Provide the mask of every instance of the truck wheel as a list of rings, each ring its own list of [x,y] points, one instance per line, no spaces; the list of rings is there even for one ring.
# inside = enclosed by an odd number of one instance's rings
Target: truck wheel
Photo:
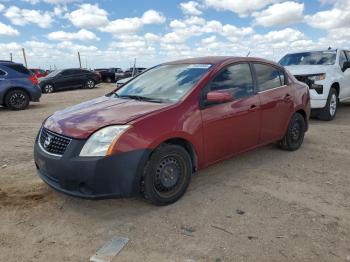
[[[326,105],[324,108],[319,111],[318,117],[320,120],[329,121],[333,120],[335,117],[337,112],[338,104],[338,96],[337,91],[333,88],[331,88],[329,94]]]
[[[299,113],[295,113],[292,117],[288,126],[287,132],[286,133],[284,137],[279,143],[280,148],[285,150],[292,151],[299,149],[303,142],[305,133],[306,125],[304,117]]]
[[[5,106],[12,110],[23,110],[27,108],[29,104],[30,100],[29,96],[25,91],[17,89],[10,91],[5,97]]]
[[[177,145],[164,145],[157,148],[150,158],[144,169],[144,174],[143,181],[144,185],[143,192],[145,199],[155,205],[167,205],[175,202],[183,196],[186,191],[191,179],[192,173],[192,164],[190,156],[186,150],[182,147]]]

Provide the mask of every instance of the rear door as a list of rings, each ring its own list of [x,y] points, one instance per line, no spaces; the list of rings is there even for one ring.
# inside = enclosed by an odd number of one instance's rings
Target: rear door
[[[284,136],[290,117],[294,107],[293,100],[293,91],[290,85],[288,85],[288,81],[283,70],[270,64],[260,63],[254,63],[254,68],[255,74],[261,106],[261,111],[262,115],[261,122],[261,126],[260,143],[266,143],[279,140]]]
[[[7,81],[6,77],[7,73],[4,71],[0,69],[0,101],[3,101],[4,100],[3,97],[5,94],[6,93]],[[1,106],[1,102],[0,104]]]
[[[68,70],[64,70],[60,73],[61,74],[57,76],[55,80],[55,87],[58,89],[65,89],[70,88],[74,86],[73,75],[73,69],[66,69]]]
[[[214,105],[206,105],[202,103],[202,108],[201,112],[203,127],[203,140],[205,151],[206,161],[208,165],[231,156],[238,153],[246,150],[257,145],[259,137],[260,123],[260,113],[259,109],[260,105],[259,98],[257,94],[251,72],[251,68],[249,63],[240,63],[231,65],[221,70],[203,90],[201,96],[201,101],[205,101],[206,94],[210,91],[218,91],[223,90],[231,92],[234,98],[233,101]]]

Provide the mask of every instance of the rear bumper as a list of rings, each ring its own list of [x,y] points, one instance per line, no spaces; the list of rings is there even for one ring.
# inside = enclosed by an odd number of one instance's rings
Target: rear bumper
[[[72,140],[68,146],[66,152],[61,157],[47,153],[38,143],[38,138],[35,143],[34,156],[37,172],[41,179],[53,188],[59,191],[72,196],[90,199],[98,199],[135,196],[139,194],[140,190],[140,183],[142,171],[150,153],[148,149],[142,150],[138,150],[106,157],[79,157],[80,151],[85,141],[79,140]]]
[[[33,86],[33,87],[30,91],[30,100],[33,102],[39,102],[42,94],[41,87],[40,89],[39,85],[35,85],[37,86]]]

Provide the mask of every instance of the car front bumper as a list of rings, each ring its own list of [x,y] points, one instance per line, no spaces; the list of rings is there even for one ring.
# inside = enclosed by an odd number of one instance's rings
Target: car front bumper
[[[143,150],[137,150],[106,157],[78,157],[85,141],[72,139],[64,154],[61,156],[54,155],[47,152],[38,144],[38,136],[34,148],[34,157],[38,175],[48,184],[55,189],[69,195],[83,198],[98,199],[137,196],[140,192],[140,184],[143,168],[147,161],[151,150],[147,149]]]

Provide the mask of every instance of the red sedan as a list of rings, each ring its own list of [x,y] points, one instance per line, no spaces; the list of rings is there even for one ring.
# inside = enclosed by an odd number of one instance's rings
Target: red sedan
[[[310,100],[308,87],[297,80],[280,65],[266,60],[255,58],[225,57],[206,57],[183,60],[161,64],[146,71],[127,83],[116,91],[99,98],[57,112],[47,119],[40,130],[35,143],[35,161],[39,176],[55,189],[74,196],[90,198],[128,197],[138,195],[157,205],[163,205],[175,202],[184,194],[194,173],[215,163],[267,144],[277,142],[282,149],[293,151],[298,149],[303,143],[304,134],[307,130],[310,111]]]
[[[28,69],[38,78],[44,77],[48,75],[47,71],[46,71],[42,69]]]

